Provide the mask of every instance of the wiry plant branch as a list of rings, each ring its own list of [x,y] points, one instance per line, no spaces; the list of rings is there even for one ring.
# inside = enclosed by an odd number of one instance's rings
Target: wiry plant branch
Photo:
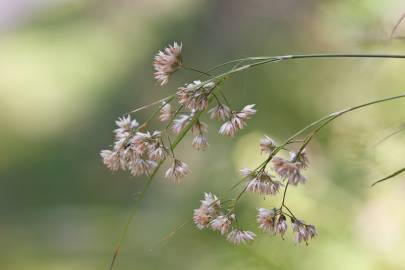
[[[399,170],[386,177],[375,182],[371,185],[372,187],[379,183],[383,182],[392,178],[404,172],[405,172],[405,168],[403,168]]]
[[[405,124],[404,124],[399,127],[401,128],[399,128],[393,132],[390,133],[379,140],[371,147],[375,148],[390,138],[404,131],[405,131]]]
[[[390,33],[390,38],[393,38],[395,33],[397,30],[397,29],[402,22],[405,18],[405,11],[397,21],[395,25],[392,30],[391,35]]]

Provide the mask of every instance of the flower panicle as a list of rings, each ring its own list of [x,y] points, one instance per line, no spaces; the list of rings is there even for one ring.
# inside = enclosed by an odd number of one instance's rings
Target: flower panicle
[[[180,86],[174,95],[151,104],[151,106],[160,104],[158,109],[141,125],[128,114],[118,118],[115,122],[117,127],[113,130],[113,146],[109,149],[99,152],[105,166],[112,171],[124,170],[135,176],[145,175],[153,177],[158,167],[169,157],[172,161],[164,174],[168,182],[176,184],[181,183],[191,172],[189,165],[175,156],[174,149],[187,133],[194,136],[190,145],[196,150],[206,150],[209,145],[207,137],[208,124],[202,121],[201,117],[205,112],[210,119],[214,119],[221,122],[218,134],[234,138],[238,131],[247,127],[247,122],[257,113],[256,104],[248,104],[238,111],[231,109],[228,100],[221,90],[217,90],[222,84],[223,79],[208,74],[209,79],[205,81],[195,80]],[[285,204],[285,197],[288,185],[298,185],[306,182],[303,172],[310,165],[304,142],[299,151],[294,152],[287,149],[290,142],[279,145],[269,136],[265,135],[260,140],[259,145],[260,153],[268,156],[265,160],[257,169],[242,168],[240,172],[244,179],[239,183],[244,183],[244,188],[236,198],[221,202],[217,196],[211,193],[205,193],[199,207],[193,210],[193,222],[199,230],[208,229],[218,232],[234,245],[246,244],[252,242],[256,236],[254,232],[242,229],[237,221],[236,208],[239,200],[244,193],[252,193],[265,198],[277,196],[284,187],[282,205],[278,208],[258,208],[256,219],[260,230],[284,237],[289,227],[294,231],[297,243],[307,242],[317,234],[314,226],[306,224],[296,219]],[[156,54],[153,61],[154,77],[161,86],[167,84],[171,76],[177,71],[183,67],[182,50],[182,44],[175,42]],[[151,121],[156,118],[165,125],[165,129],[152,131],[147,129]],[[287,150],[290,154],[290,158],[285,158],[278,155],[281,150]],[[291,225],[287,225],[287,217],[291,217]],[[217,105],[211,106],[211,101],[216,101]],[[146,105],[143,109],[151,107]]]
[[[153,66],[155,70],[154,77],[161,86],[165,85],[168,81],[170,76],[179,69],[181,68],[182,64],[182,59],[181,55],[182,45],[181,43],[174,42],[173,45],[170,45],[163,50],[158,52],[154,57]]]

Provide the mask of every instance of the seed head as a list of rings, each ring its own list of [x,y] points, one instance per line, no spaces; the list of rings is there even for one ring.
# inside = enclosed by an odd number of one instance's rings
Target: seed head
[[[165,48],[163,52],[159,51],[156,55],[154,59],[153,65],[155,70],[154,77],[162,87],[164,85],[168,82],[170,76],[181,67],[182,61],[181,56],[182,44],[178,44],[176,41],[174,44],[169,46]]]

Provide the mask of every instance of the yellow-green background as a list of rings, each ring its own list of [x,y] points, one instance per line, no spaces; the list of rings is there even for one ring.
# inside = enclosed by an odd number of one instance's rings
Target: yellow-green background
[[[157,50],[174,41],[183,41],[184,60],[189,66],[205,69],[230,59],[249,56],[323,52],[405,53],[405,25],[400,26],[395,39],[388,39],[392,28],[405,9],[402,0],[355,0],[254,0],[250,1],[124,0],[85,1],[75,0],[0,0],[0,270],[91,270],[107,269],[115,243],[127,216],[134,194],[142,188],[146,179],[130,177],[126,172],[113,174],[102,166],[98,152],[111,143],[114,120],[129,110],[174,92],[176,87],[196,75],[182,70],[163,88],[157,87],[152,77],[152,59]],[[259,233],[257,241],[246,247],[233,247],[216,233],[198,230],[190,224],[162,244],[158,241],[174,228],[189,218],[205,190],[220,194],[239,179],[238,169],[244,166],[255,166],[263,159],[258,150],[258,139],[265,133],[280,141],[324,114],[381,97],[399,94],[405,91],[405,60],[336,59],[282,62],[260,67],[231,78],[224,88],[234,109],[255,102],[259,112],[233,140],[216,135],[219,123],[209,122],[210,147],[205,153],[191,150],[189,137],[179,149],[178,155],[190,165],[193,174],[181,185],[170,185],[159,175],[152,184],[126,238],[116,269],[365,269],[405,269],[405,180],[403,176],[374,188],[368,187],[372,182],[405,165],[405,134],[400,134],[373,148],[379,139],[399,128],[405,122],[405,99],[369,108],[343,117],[322,132],[309,148],[311,165],[306,174],[307,185],[289,189],[287,200],[296,215],[317,227],[320,236],[308,246],[294,246],[291,233],[285,241],[258,232],[255,223],[256,207],[279,206],[280,197],[264,200],[248,194],[242,201],[240,219],[244,227]],[[146,111],[135,115],[139,122],[148,117]]]

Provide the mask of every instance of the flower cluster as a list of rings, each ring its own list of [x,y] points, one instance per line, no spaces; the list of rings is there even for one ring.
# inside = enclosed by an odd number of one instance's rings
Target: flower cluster
[[[288,185],[296,185],[305,181],[301,171],[309,166],[309,161],[304,148],[296,152],[290,152],[290,156],[289,160],[276,156],[280,150],[286,150],[285,145],[277,146],[274,140],[265,135],[260,141],[260,149],[262,153],[266,153],[268,157],[257,169],[253,170],[245,168],[241,169],[240,172],[244,179],[245,186],[235,200],[233,205],[229,208],[221,207],[219,199],[207,192],[200,208],[194,210],[194,221],[199,229],[210,228],[214,230],[221,228],[222,235],[228,230],[232,223],[236,218],[234,211],[240,197],[245,193],[254,193],[264,197],[276,195],[284,186],[284,193],[282,202],[280,207],[271,209],[263,208],[258,208],[257,218],[258,228],[265,232],[270,232],[275,235],[280,235],[283,240],[288,228],[287,217],[290,217],[290,226],[295,234],[295,238],[297,243],[305,242],[307,245],[309,240],[316,236],[316,230],[313,225],[309,225],[297,219],[285,203],[285,197]],[[227,240],[237,245],[252,241],[254,237],[254,233],[236,228],[228,234]],[[271,161],[273,164],[272,168],[280,180],[278,180],[266,168]],[[287,184],[282,184],[283,180]],[[226,216],[222,213],[228,213]]]
[[[198,229],[211,229],[214,231],[219,231],[221,235],[227,234],[226,239],[232,243],[238,245],[243,243],[247,243],[253,240],[256,235],[253,232],[240,230],[238,226],[232,227],[236,219],[235,215],[230,211],[226,213],[224,212],[219,199],[211,193],[205,193],[204,198],[201,202],[200,207],[194,210],[193,220],[196,225]]]
[[[275,234],[280,235],[283,239],[288,227],[286,222],[286,218],[284,214],[281,214],[279,209],[274,208],[270,210],[265,208],[259,208],[258,211],[257,218],[257,222],[259,226],[259,228],[263,230],[265,232],[272,232]]]
[[[290,159],[285,159],[277,157],[272,160],[273,164],[273,169],[283,180],[287,180],[289,184],[296,185],[305,183],[306,179],[302,174],[302,170],[308,168],[308,159],[305,152],[303,151],[298,154],[290,152]]]
[[[125,116],[127,117],[119,118],[116,122],[118,128],[114,130],[115,136],[114,146],[112,150],[102,150],[100,154],[103,160],[103,163],[111,170],[116,171],[121,168],[123,170],[128,170],[132,175],[137,176],[144,174],[149,175],[157,167],[158,163],[164,160],[170,152],[163,140],[161,131],[148,132],[150,131],[142,132],[138,129],[139,125],[136,120],[131,120],[131,116]],[[174,183],[179,183],[183,177],[187,175],[190,171],[187,164],[173,157],[173,165],[165,172],[165,177],[169,179]]]
[[[315,227],[312,225],[305,224],[303,221],[298,220],[294,218],[291,218],[291,220],[292,228],[295,233],[295,239],[297,243],[306,242],[304,243],[308,244],[308,240],[314,238],[317,234]]]
[[[284,236],[288,228],[286,215],[279,209],[274,208],[270,210],[265,208],[258,208],[257,221],[259,228],[266,232],[271,232],[275,235],[280,235],[283,240]],[[295,239],[296,243],[304,242],[307,244],[310,239],[314,238],[317,234],[315,227],[312,225],[308,225],[292,216],[290,217],[291,225],[292,229],[295,234]]]
[[[236,111],[231,112],[231,113],[228,119],[221,127],[219,131],[220,134],[223,135],[233,137],[236,133],[239,130],[243,128],[247,125],[245,120],[251,119],[249,118],[257,112],[254,108],[254,104],[251,105],[248,105],[243,108],[240,112],[234,112]],[[213,108],[215,109],[210,113],[213,115],[224,115],[223,111],[222,113],[216,112],[217,108]],[[223,106],[220,107],[224,108]]]
[[[156,161],[160,160],[165,157],[166,150],[161,143],[160,137],[161,133],[157,131],[150,133],[144,133],[135,131],[139,124],[136,120],[131,120],[130,115],[120,118],[116,122],[118,128],[114,130],[115,138],[114,145],[112,150],[102,150],[100,155],[103,159],[103,163],[114,172],[121,168],[123,170],[128,170],[135,176],[148,173],[156,167]]]
[[[180,183],[183,177],[185,177],[190,171],[187,164],[175,158],[171,167],[166,171],[165,176],[166,178],[170,179],[175,183]]]
[[[128,171],[134,176],[145,175],[153,178],[157,170],[166,159],[170,158],[171,162],[164,175],[171,183],[180,183],[184,177],[190,174],[189,166],[175,156],[175,148],[181,142],[185,135],[190,134],[194,136],[191,145],[195,150],[205,150],[209,145],[206,135],[208,131],[208,124],[202,121],[202,117],[206,113],[209,118],[220,121],[221,125],[218,131],[220,135],[234,137],[238,131],[246,127],[248,121],[257,111],[254,104],[246,105],[240,110],[233,110],[221,88],[227,76],[212,76],[202,71],[203,76],[208,76],[207,81],[195,80],[180,86],[174,94],[157,102],[142,107],[136,111],[154,106],[160,105],[144,123],[140,124],[129,115],[119,118],[116,122],[117,127],[114,131],[114,142],[112,148],[108,150],[102,150],[100,154],[106,167],[113,171],[122,170]],[[257,216],[258,227],[265,232],[271,232],[284,238],[288,227],[287,222],[287,216],[291,221],[291,227],[296,236],[296,241],[306,243],[317,234],[314,226],[306,224],[295,217],[285,203],[285,197],[288,186],[306,183],[302,172],[308,167],[309,163],[304,143],[299,151],[291,152],[288,159],[278,156],[279,151],[286,151],[291,141],[279,146],[268,136],[264,136],[260,141],[259,145],[261,153],[267,155],[265,161],[256,169],[243,169],[239,171],[245,179],[239,183],[245,186],[236,198],[222,202],[213,193],[205,193],[199,208],[194,210],[193,220],[198,229],[210,229],[224,235],[228,241],[236,245],[251,242],[256,236],[253,232],[241,229],[237,221],[236,213],[236,207],[243,194],[252,193],[263,197],[276,196],[284,188],[282,203],[280,207],[271,209],[259,208]],[[161,86],[165,85],[173,74],[181,68],[185,68],[181,54],[182,44],[175,42],[163,50],[158,52],[154,58],[153,65],[155,70],[154,77]],[[145,130],[156,117],[165,127],[160,130]]]
[[[214,82],[210,82],[203,85],[201,81],[197,80],[182,87],[180,87],[176,93],[176,96],[180,104],[189,110],[193,111],[203,111],[207,109],[209,102],[209,97],[212,91],[216,85]]]
[[[268,172],[262,171],[261,171],[257,173],[245,168],[240,171],[241,175],[249,180],[246,190],[247,192],[251,192],[256,193],[260,195],[274,195],[278,193],[280,188],[283,184],[279,181],[273,179]]]
[[[209,145],[207,137],[208,125],[199,118],[206,110],[210,118],[225,121],[218,133],[223,135],[234,136],[236,131],[246,126],[246,121],[257,112],[252,105],[247,105],[240,112],[232,111],[226,103],[225,95],[221,92],[222,101],[214,93],[222,81],[218,80],[209,80],[205,82],[195,80],[180,87],[170,99],[164,99],[160,106],[150,119],[141,125],[135,120],[131,120],[130,115],[120,118],[116,122],[118,127],[114,132],[114,145],[111,150],[102,150],[100,154],[104,163],[109,169],[116,171],[120,169],[127,170],[134,176],[154,174],[154,170],[168,157],[172,158],[172,164],[165,173],[165,177],[174,183],[180,183],[183,178],[190,173],[189,166],[175,156],[174,149],[178,142],[173,146],[171,142],[171,136],[182,137],[189,131],[193,134],[192,147],[197,150],[205,150]],[[160,85],[166,84],[173,73],[182,68],[181,43],[175,43],[158,52],[154,59],[153,65],[155,69],[154,77]],[[167,122],[167,126],[163,130],[153,131],[143,131],[155,116],[162,122]],[[211,108],[208,107],[215,98],[217,104]],[[175,100],[178,104],[172,104]]]
[[[176,41],[174,44],[169,46],[165,48],[163,52],[159,51],[155,57],[153,64],[155,71],[154,76],[160,85],[165,85],[168,81],[171,74],[172,74],[180,68],[182,64],[181,53],[182,48],[182,44],[178,44]]]

